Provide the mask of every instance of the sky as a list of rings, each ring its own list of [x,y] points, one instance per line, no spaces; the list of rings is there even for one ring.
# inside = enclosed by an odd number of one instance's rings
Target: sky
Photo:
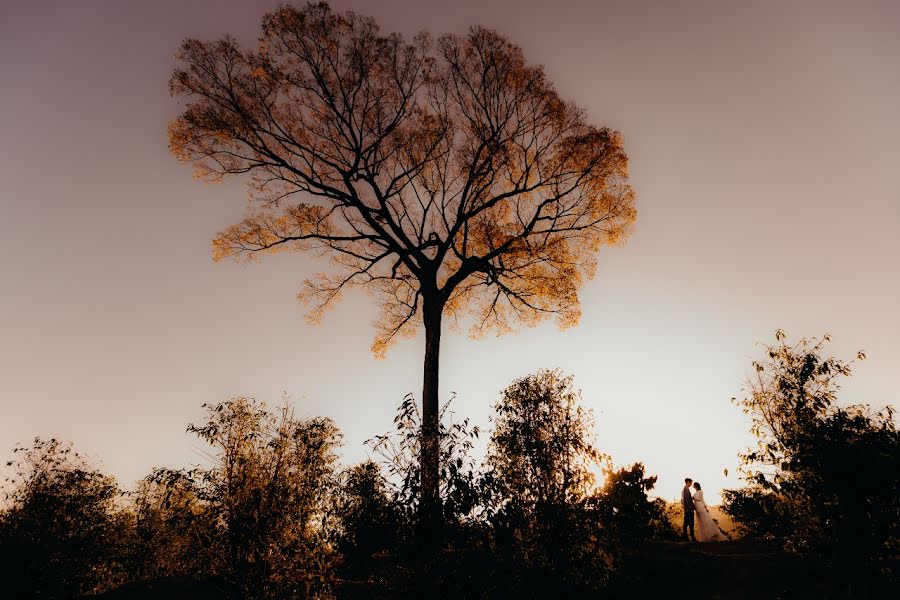
[[[551,323],[512,335],[471,340],[463,332],[443,336],[441,397],[455,396],[453,412],[488,429],[491,406],[511,381],[546,366],[570,373],[596,417],[597,446],[621,466],[640,460],[659,478],[655,494],[675,499],[685,475],[701,482],[713,502],[722,488],[736,487],[737,453],[749,443],[747,418],[729,400],[740,393],[752,360],[779,327],[795,338],[832,333],[831,352],[848,360],[861,348],[869,354],[843,388],[843,403],[897,404],[896,375],[900,359],[900,67],[900,3],[891,1],[611,2],[464,0],[451,2],[335,0],[331,6],[374,16],[386,32],[462,33],[472,24],[494,28],[522,47],[529,62],[543,65],[562,96],[584,107],[592,123],[622,132],[639,209],[635,230],[625,246],[601,250],[597,276],[582,289],[582,322],[562,333]],[[423,338],[403,341],[379,361],[370,354],[376,306],[363,292],[352,292],[317,326],[306,325],[296,294],[303,279],[324,265],[300,254],[267,257],[257,264],[212,263],[210,242],[217,232],[242,218],[248,193],[240,180],[203,186],[167,150],[166,125],[182,108],[167,93],[176,49],[184,38],[214,39],[230,32],[245,44],[255,44],[262,16],[278,1],[1,1],[0,7],[0,308],[0,456],[36,436],[68,439],[128,488],[155,466],[181,467],[200,462],[199,443],[184,427],[203,418],[203,405],[243,394],[276,404],[286,395],[300,417],[331,416],[344,433],[343,460],[347,465],[367,457],[363,441],[390,429],[395,409],[408,391],[420,396]]]

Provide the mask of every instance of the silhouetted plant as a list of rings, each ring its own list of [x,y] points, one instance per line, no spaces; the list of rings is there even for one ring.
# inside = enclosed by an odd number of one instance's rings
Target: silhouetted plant
[[[612,539],[602,516],[587,500],[595,483],[594,472],[600,470],[608,459],[594,447],[592,414],[579,405],[580,393],[572,387],[572,377],[563,376],[558,370],[541,370],[535,374],[514,381],[494,407],[493,428],[486,461],[485,488],[490,493],[489,518],[499,547],[509,549],[513,560],[521,565],[521,594],[542,595],[562,585],[572,589],[596,589],[606,584],[613,567],[614,553],[610,545]]]
[[[851,364],[822,354],[829,337],[802,339],[793,345],[787,343],[783,332],[777,331],[775,345],[766,346],[765,359],[754,362],[755,374],[748,382],[747,395],[736,402],[752,419],[751,431],[759,443],[742,455],[744,475],[750,486],[748,492],[726,493],[726,509],[737,519],[746,518],[759,531],[767,518],[773,522],[771,530],[787,532],[788,548],[802,552],[820,552],[832,556],[837,564],[856,574],[863,573],[863,563],[900,552],[900,442],[891,407],[875,413],[866,406],[837,406],[839,378],[851,375]]]
[[[136,560],[135,579],[156,579],[170,577],[184,577],[197,578],[228,573],[224,555],[222,534],[216,513],[202,497],[202,492],[194,472],[161,468],[157,468],[140,483],[136,492],[132,494],[135,517]]]
[[[593,445],[593,418],[590,412],[579,405],[580,393],[572,388],[572,377],[563,376],[558,370],[542,370],[535,374],[516,380],[504,391],[501,400],[494,405],[493,428],[486,460],[491,488],[494,493],[495,512],[515,519],[514,514],[525,517],[546,507],[586,498],[595,482],[595,470],[599,471],[606,459]]]
[[[440,423],[440,493],[443,521],[446,527],[447,543],[457,542],[477,517],[479,505],[479,486],[477,465],[471,451],[480,433],[479,427],[470,425],[469,419],[453,421],[452,398],[441,408]],[[405,541],[412,542],[421,499],[421,416],[413,395],[407,395],[399,407],[394,420],[394,431],[370,439],[366,443],[376,455],[380,456],[387,475],[386,481],[403,526]]]
[[[346,471],[341,489],[338,513],[341,527],[338,539],[338,545],[342,555],[351,571],[367,574],[372,556],[376,553],[395,550],[399,539],[398,527],[400,523],[397,507],[388,492],[388,487],[377,464],[371,461],[366,461]]]
[[[780,495],[756,485],[751,484],[747,487],[735,489],[727,489],[722,491],[722,509],[733,518],[741,535],[760,538],[767,537],[773,537],[785,538],[795,531],[792,521],[790,507],[782,500]]]
[[[125,581],[128,575],[127,549],[131,523],[128,513],[117,508],[121,493],[113,479],[95,469],[84,456],[74,451],[71,446],[55,439],[45,440],[36,437],[31,447],[18,446],[14,449],[15,459],[6,463],[15,473],[7,482],[9,489],[6,495],[7,508],[0,516],[0,569],[3,573],[1,594],[7,597],[25,597],[68,598],[105,591]]]
[[[646,477],[643,463],[635,463],[629,467],[616,470],[607,470],[604,484],[591,499],[594,508],[600,512],[602,520],[615,534],[620,544],[625,548],[635,548],[650,539],[658,538],[665,539],[671,538],[671,529],[666,522],[665,511],[665,501],[658,499],[652,500],[646,495],[655,487],[657,476]]]
[[[222,529],[218,535],[229,576],[243,588],[249,598],[271,598],[296,595],[306,597],[327,593],[334,558],[331,544],[336,529],[335,504],[338,481],[336,449],[342,436],[330,419],[318,418],[298,421],[286,405],[273,415],[264,404],[248,398],[237,398],[217,405],[207,405],[207,422],[187,428],[213,447],[208,455],[213,467],[195,469],[187,474],[194,479],[201,499]]]

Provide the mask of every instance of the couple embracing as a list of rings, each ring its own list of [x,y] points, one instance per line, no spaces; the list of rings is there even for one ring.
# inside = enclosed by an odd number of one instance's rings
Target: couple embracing
[[[683,532],[685,539],[702,542],[723,541],[727,539],[720,530],[711,516],[703,498],[703,493],[699,482],[695,482],[690,478],[686,478],[684,487],[682,491],[682,502],[684,511]],[[698,534],[695,538],[694,527],[694,515],[695,511],[697,515],[698,527]],[[691,492],[692,486],[695,491]]]

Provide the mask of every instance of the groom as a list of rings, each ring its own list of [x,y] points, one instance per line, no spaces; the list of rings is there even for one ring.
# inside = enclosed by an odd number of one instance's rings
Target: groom
[[[682,503],[684,512],[683,521],[683,534],[686,539],[697,542],[694,533],[694,505],[691,493],[691,487],[693,482],[691,478],[686,478],[684,487],[682,491]],[[688,537],[688,530],[690,533],[690,537]]]

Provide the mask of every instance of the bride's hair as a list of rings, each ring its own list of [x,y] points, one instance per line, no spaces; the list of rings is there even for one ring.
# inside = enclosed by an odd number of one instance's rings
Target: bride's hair
[[[696,489],[699,490],[701,489],[701,486],[699,482],[694,482],[694,484],[693,484]]]

